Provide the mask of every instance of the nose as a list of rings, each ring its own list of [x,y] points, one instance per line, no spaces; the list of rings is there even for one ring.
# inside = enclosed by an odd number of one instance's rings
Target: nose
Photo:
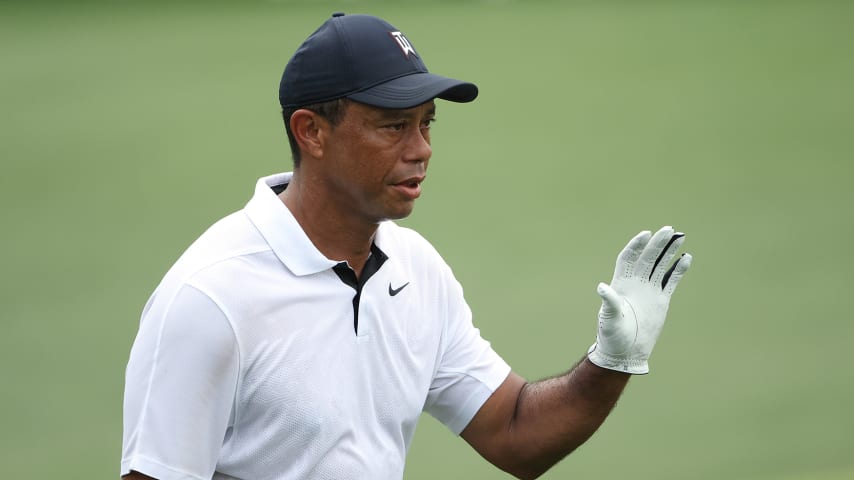
[[[422,162],[426,165],[432,155],[432,149],[430,142],[429,129],[413,129],[407,140],[407,147],[404,156],[404,161],[411,162]]]

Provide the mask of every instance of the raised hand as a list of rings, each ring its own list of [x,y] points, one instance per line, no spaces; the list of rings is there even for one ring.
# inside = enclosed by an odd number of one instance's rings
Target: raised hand
[[[672,293],[691,264],[692,256],[686,253],[670,264],[685,238],[684,234],[666,225],[653,235],[650,231],[644,231],[633,237],[618,256],[614,274],[611,284],[600,283],[596,291],[602,298],[602,305],[599,311],[597,340],[587,353],[590,361],[601,367],[633,374],[648,374],[648,359],[664,324]]]

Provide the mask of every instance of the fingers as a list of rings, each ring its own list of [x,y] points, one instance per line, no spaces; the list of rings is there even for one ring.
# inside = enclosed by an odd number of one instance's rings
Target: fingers
[[[620,277],[627,278],[631,276],[633,272],[638,259],[650,240],[651,232],[647,230],[639,233],[631,239],[618,256],[613,277],[615,280]]]
[[[597,292],[602,299],[602,306],[600,311],[601,315],[607,318],[612,318],[618,316],[619,314],[622,303],[622,299],[609,285],[600,282],[597,287]]]
[[[663,285],[662,279],[667,273],[667,269],[685,239],[685,235],[680,232],[676,232],[671,237],[667,244],[661,252],[653,265],[650,273],[648,279],[651,283],[658,285]]]
[[[652,237],[639,257],[637,263],[635,270],[635,275],[640,278],[647,281],[651,279],[655,267],[660,260],[667,246],[671,244],[671,240],[674,235],[674,229],[668,225],[658,230]]]
[[[664,226],[652,235],[649,231],[642,231],[632,239],[620,253],[617,260],[612,284],[617,289],[621,288],[615,283],[618,279],[634,277],[645,283],[647,282],[660,286],[663,290],[669,286],[671,294],[675,286],[690,264],[690,255],[682,257],[670,266],[673,259],[685,240],[685,233],[677,232],[671,226]]]
[[[667,295],[672,295],[672,294],[679,282],[691,265],[693,257],[689,253],[685,253],[679,258],[667,272],[662,280],[662,288]]]

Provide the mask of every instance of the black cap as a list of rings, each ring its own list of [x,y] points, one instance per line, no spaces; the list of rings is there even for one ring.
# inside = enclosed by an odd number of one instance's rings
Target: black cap
[[[410,108],[436,98],[457,102],[469,102],[477,98],[478,90],[474,84],[429,73],[420,56],[409,41],[398,29],[379,18],[367,15],[347,15],[336,13],[304,41],[287,64],[280,83],[279,100],[283,108],[299,107],[344,97],[369,105],[386,108]]]

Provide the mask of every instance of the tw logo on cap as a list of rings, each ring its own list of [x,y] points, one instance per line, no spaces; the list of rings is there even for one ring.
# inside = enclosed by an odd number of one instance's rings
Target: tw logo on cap
[[[396,42],[401,49],[407,59],[410,53],[417,57],[418,55],[413,47],[406,37],[404,36],[402,32],[396,31],[394,32],[389,32]]]

